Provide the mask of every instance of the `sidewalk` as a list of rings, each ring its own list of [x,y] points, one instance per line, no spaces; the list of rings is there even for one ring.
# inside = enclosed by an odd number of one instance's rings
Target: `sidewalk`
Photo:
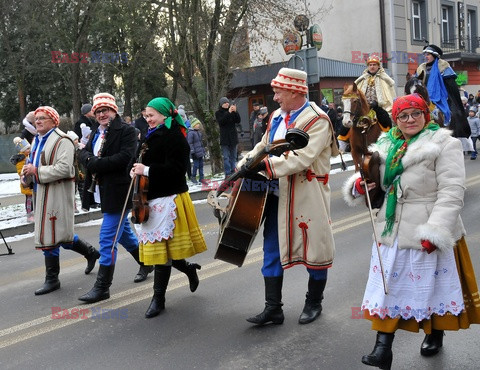
[[[20,216],[6,220],[0,221],[0,229],[4,237],[9,237],[29,233],[34,231],[34,224],[27,222],[24,213],[23,203],[25,198],[22,194],[0,194],[0,213],[7,206],[17,206]],[[189,191],[192,201],[198,201],[205,200],[212,186],[216,183],[220,184],[224,178],[223,173],[212,177],[210,163],[204,164],[204,174],[212,184],[207,186],[200,184],[194,184],[188,180]],[[98,209],[92,209],[87,212],[80,210],[75,215],[75,224],[82,223],[102,218],[102,214],[99,207]],[[331,159],[331,173],[341,172],[341,165],[340,156]],[[349,168],[353,163],[350,153],[343,154],[344,161]],[[16,185],[15,189],[19,189],[18,181],[13,175],[8,181],[15,181]],[[77,200],[78,205],[81,203]]]

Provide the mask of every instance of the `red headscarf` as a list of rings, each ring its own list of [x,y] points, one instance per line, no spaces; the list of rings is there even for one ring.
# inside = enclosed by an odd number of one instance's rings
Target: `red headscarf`
[[[430,122],[431,118],[430,117],[430,112],[426,102],[420,95],[416,93],[400,97],[399,97],[394,101],[392,109],[392,117],[395,122],[398,116],[403,110],[411,108],[415,108],[419,109],[423,111],[425,115],[426,123]]]

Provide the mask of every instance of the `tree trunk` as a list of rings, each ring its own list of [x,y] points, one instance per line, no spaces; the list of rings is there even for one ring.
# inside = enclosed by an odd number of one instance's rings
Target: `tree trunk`
[[[80,67],[79,63],[70,63],[71,73],[71,78],[72,100],[72,108],[73,112],[72,117],[72,124],[78,121],[80,115],[81,101],[79,84],[80,76]]]

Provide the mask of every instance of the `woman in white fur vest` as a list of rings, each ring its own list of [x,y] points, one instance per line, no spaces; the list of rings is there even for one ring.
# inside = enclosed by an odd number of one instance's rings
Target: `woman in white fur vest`
[[[363,364],[389,369],[393,360],[392,347],[395,332],[398,328],[416,333],[422,328],[426,334],[420,351],[423,356],[434,356],[443,345],[444,330],[456,330],[468,328],[471,323],[480,323],[480,306],[478,302],[478,290],[464,237],[465,231],[460,215],[463,205],[465,182],[464,158],[460,141],[450,136],[451,132],[431,122],[427,104],[419,95],[413,94],[396,99],[391,112],[397,126],[381,136],[370,148],[371,152],[378,151],[381,159],[380,172],[381,184],[369,184],[369,189],[380,185],[386,193],[383,204],[378,212],[375,225],[388,291],[385,295],[376,246],[373,245],[369,276],[362,304],[363,316],[372,321],[372,329],[378,332],[373,352],[362,357]],[[344,184],[344,198],[350,206],[363,203],[364,183],[356,173]],[[477,300],[475,308],[474,296]]]

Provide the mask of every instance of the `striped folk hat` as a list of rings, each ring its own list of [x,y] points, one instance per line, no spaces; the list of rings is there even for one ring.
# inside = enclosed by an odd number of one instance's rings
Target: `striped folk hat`
[[[307,77],[307,73],[303,71],[295,69],[285,68],[281,68],[277,75],[271,82],[271,86],[274,87],[283,89],[290,90],[303,94],[308,94]]]
[[[42,112],[46,114],[54,121],[56,127],[57,126],[60,124],[60,118],[58,112],[53,108],[49,106],[39,106],[35,111],[35,116],[38,112]]]
[[[95,111],[101,107],[107,107],[113,109],[117,114],[118,112],[118,107],[116,104],[115,97],[108,93],[98,93],[100,94],[96,94],[93,98],[93,105],[92,110],[95,114]]]

